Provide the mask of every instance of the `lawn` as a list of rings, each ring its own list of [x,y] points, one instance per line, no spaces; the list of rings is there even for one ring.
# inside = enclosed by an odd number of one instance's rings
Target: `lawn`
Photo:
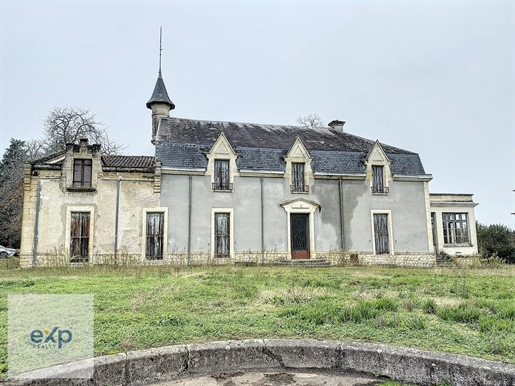
[[[115,269],[95,267],[48,269],[0,269],[0,368],[5,374],[7,357],[7,294],[94,294],[95,356],[164,345],[221,340],[257,338],[307,338],[370,342],[463,354],[515,364],[515,265],[484,269],[459,268],[411,269],[360,267],[336,267],[317,269],[303,269],[288,267],[179,267],[162,266]]]

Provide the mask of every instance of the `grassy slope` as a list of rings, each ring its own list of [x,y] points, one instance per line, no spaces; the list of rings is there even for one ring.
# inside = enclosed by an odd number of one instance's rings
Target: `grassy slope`
[[[265,268],[185,268],[164,267],[144,269],[102,270],[96,268],[48,270],[0,270],[0,365],[4,370],[7,357],[7,295],[35,293],[48,294],[95,294],[95,355],[180,343],[253,338],[315,338],[373,342],[458,353],[515,363],[515,267],[490,270],[463,269],[425,270],[362,267],[358,268],[301,269],[273,267]]]

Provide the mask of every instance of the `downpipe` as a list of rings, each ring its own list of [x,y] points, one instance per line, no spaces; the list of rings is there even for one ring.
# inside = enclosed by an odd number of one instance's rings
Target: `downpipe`
[[[115,220],[115,238],[114,245],[115,263],[117,263],[118,259],[118,240],[119,218],[119,207],[120,197],[121,181],[122,179],[120,175],[117,180],[117,192],[116,199]]]
[[[34,239],[33,250],[32,267],[36,267],[37,263],[38,237],[39,239],[39,212],[40,206],[41,184],[41,179],[38,179],[36,199],[35,220]]]

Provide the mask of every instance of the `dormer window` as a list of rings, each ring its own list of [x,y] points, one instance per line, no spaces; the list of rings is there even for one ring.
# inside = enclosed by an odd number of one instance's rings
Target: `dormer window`
[[[92,159],[74,159],[73,174],[73,186],[78,187],[91,187],[92,175]]]
[[[232,191],[232,183],[230,183],[230,160],[225,160],[215,159],[214,166],[214,180],[212,188],[213,191]]]
[[[372,168],[372,193],[375,194],[387,194],[388,192],[388,187],[385,186],[384,181],[384,166],[377,166],[373,165]]]
[[[206,176],[210,176],[212,188],[212,192],[222,192],[229,193],[233,192],[234,184],[234,176],[239,177],[239,172],[236,166],[236,160],[238,156],[234,151],[230,143],[222,132],[210,150],[206,155],[208,162],[206,172]]]
[[[305,185],[305,173],[304,175],[305,163],[298,163],[292,162],[292,184],[290,188],[292,193],[303,193],[308,192],[309,186]]]

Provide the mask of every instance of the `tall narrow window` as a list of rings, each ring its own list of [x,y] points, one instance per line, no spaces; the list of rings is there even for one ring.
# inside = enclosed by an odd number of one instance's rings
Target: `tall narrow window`
[[[389,245],[388,222],[388,214],[373,214],[374,230],[375,254],[390,254]]]
[[[160,212],[148,212],[146,220],[146,259],[158,260],[163,259],[163,255],[164,225],[164,213]]]
[[[305,185],[304,173],[304,169],[305,163],[292,163],[292,179],[291,192],[298,193],[308,192],[308,186]]]
[[[230,257],[230,213],[215,213],[215,257],[221,258],[226,257]]]
[[[467,218],[467,213],[443,213],[442,216],[443,224],[444,244],[469,244],[469,236]]]
[[[215,160],[214,165],[214,177],[213,190],[218,191],[232,191],[232,184],[230,183],[229,166],[229,160]]]
[[[92,159],[74,159],[73,182],[73,186],[78,186],[91,187],[92,173]]]
[[[70,254],[72,262],[85,261],[87,262],[89,258],[89,249],[90,227],[90,212],[72,212],[71,215]]]
[[[376,193],[383,194],[388,193],[388,188],[384,186],[384,167],[382,166],[372,166],[372,193]]]

